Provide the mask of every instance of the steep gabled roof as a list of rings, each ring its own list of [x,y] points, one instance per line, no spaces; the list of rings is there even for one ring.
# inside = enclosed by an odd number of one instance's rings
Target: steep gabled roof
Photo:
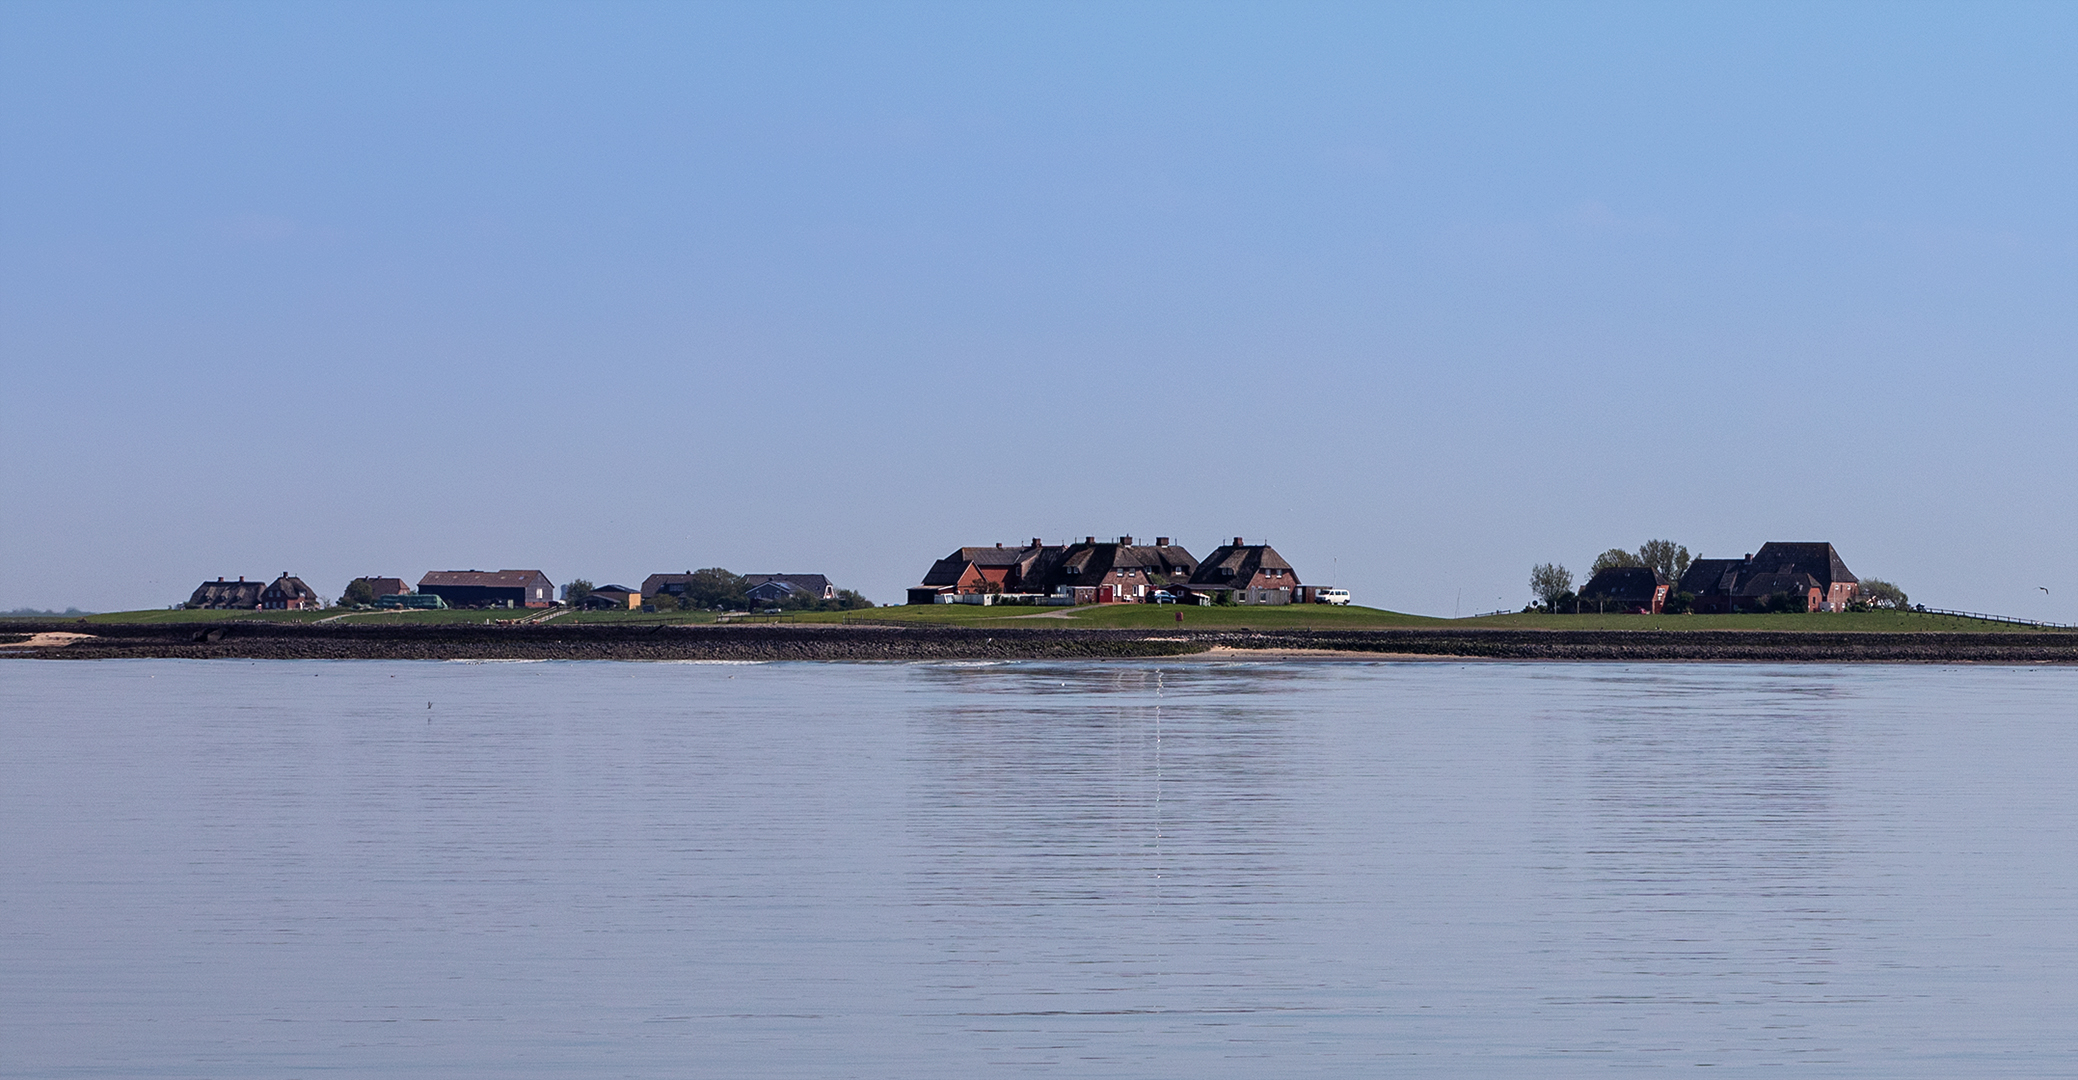
[[[1291,565],[1269,545],[1244,545],[1228,544],[1214,550],[1191,574],[1190,585],[1213,586],[1252,579],[1257,571],[1266,569],[1290,571],[1292,584],[1298,584],[1299,580]]]
[[[963,547],[951,558],[957,558],[969,563],[986,566],[1001,566],[1018,564],[1029,548],[1009,548],[998,545],[990,547]]]
[[[1602,597],[1617,603],[1650,604],[1660,586],[1667,584],[1666,579],[1656,570],[1646,567],[1607,567],[1596,572],[1577,594],[1584,600]]]
[[[956,585],[972,563],[956,554],[936,561],[920,582],[922,586],[941,587]]]
[[[276,593],[285,599],[294,599],[300,597],[315,600],[318,595],[300,579],[284,573],[281,577],[269,585],[263,593],[263,598],[268,593]]]
[[[227,608],[246,609],[255,608],[261,603],[261,596],[267,586],[261,581],[225,581],[221,579],[213,582],[206,582],[197,588],[191,596],[189,603],[199,608]]]
[[[1035,574],[1042,573],[1063,550],[1059,547],[1034,543],[1014,548],[1001,545],[961,547],[943,559],[936,561],[921,581],[921,586],[943,588],[957,585],[970,567],[981,568],[991,571],[987,576],[996,580],[1007,578],[1013,570],[1021,580],[1019,588],[1030,588]]]
[[[1803,573],[1811,575],[1822,588],[1835,583],[1857,583],[1858,579],[1847,568],[1831,544],[1818,542],[1768,542],[1751,558],[1752,570],[1761,573]]]
[[[1196,560],[1180,545],[1147,545],[1086,541],[1064,548],[1058,556],[1041,562],[1027,573],[1027,590],[1049,592],[1063,585],[1094,585],[1115,570],[1136,570],[1150,575],[1187,576],[1197,568]]]
[[[1801,572],[1763,573],[1748,575],[1740,581],[1735,594],[1742,597],[1763,597],[1779,593],[1804,594],[1813,588],[1822,588],[1823,584],[1812,575]]]
[[[1680,578],[1677,586],[1678,590],[1698,596],[1727,593],[1736,588],[1738,574],[1745,564],[1743,559],[1707,559],[1699,558],[1692,561]]]

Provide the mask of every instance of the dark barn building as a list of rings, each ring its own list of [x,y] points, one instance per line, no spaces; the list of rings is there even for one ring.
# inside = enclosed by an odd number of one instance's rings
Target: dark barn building
[[[641,606],[642,593],[613,583],[596,587],[578,602],[578,606],[586,610],[635,610]]]
[[[1647,567],[1606,567],[1594,574],[1578,593],[1580,610],[1616,613],[1661,614],[1671,586],[1658,571]]]
[[[553,607],[555,592],[553,583],[538,570],[503,570],[494,572],[470,571],[437,571],[425,573],[418,585],[418,592],[440,596],[450,607],[484,608],[489,607]]]
[[[205,582],[194,591],[186,605],[190,608],[238,610],[257,610],[261,604],[261,595],[268,586],[258,581],[247,582],[242,576],[233,582],[220,577],[213,582]]]
[[[1761,610],[1773,596],[1786,594],[1799,600],[1806,611],[1844,611],[1859,595],[1859,583],[1830,543],[1768,542],[1758,552],[1740,559],[1695,559],[1683,575],[1677,588],[1694,596],[1693,611],[1715,613]]]

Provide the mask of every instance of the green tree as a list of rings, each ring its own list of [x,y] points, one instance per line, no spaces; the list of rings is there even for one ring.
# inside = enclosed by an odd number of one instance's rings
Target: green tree
[[[1672,541],[1655,539],[1642,544],[1637,553],[1637,565],[1649,567],[1660,573],[1670,584],[1677,583],[1690,564],[1691,558],[1687,548]]]
[[[593,583],[585,579],[580,578],[572,580],[566,587],[564,599],[567,604],[574,606],[579,604],[592,593],[595,587]]]
[[[1530,577],[1530,586],[1533,593],[1549,612],[1557,612],[1565,598],[1570,596],[1574,580],[1573,574],[1561,565],[1546,563],[1534,565]]]
[[[1904,610],[1908,608],[1908,597],[1902,589],[1892,583],[1879,579],[1864,578],[1859,582],[1859,591],[1861,599],[1871,607],[1890,610]]]
[[[1632,567],[1644,565],[1636,555],[1622,549],[1609,549],[1596,557],[1590,571],[1590,576],[1605,569],[1613,568]]]
[[[747,610],[749,604],[746,594],[747,588],[744,578],[723,568],[715,567],[694,572],[687,583],[684,598],[686,607],[697,609]]]
[[[339,600],[339,606],[347,607],[358,606],[372,606],[376,600],[371,582],[364,576],[352,580],[347,586],[344,593]]]

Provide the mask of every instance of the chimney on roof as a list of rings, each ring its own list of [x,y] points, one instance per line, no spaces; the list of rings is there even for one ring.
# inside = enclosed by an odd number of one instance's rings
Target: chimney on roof
[[[1170,537],[1157,537],[1155,542],[1156,546],[1163,547],[1170,546]]]
[[[1038,548],[1043,546],[1041,538],[1035,536],[1031,541],[1031,547]]]
[[[242,583],[245,580],[241,574],[238,579],[238,581]]]
[[[1753,557],[1752,553],[1748,553],[1743,556],[1743,561],[1751,561]]]
[[[1245,546],[1244,544],[1243,537],[1237,536],[1233,538],[1233,547],[1240,547]]]
[[[1121,545],[1130,546],[1133,542],[1133,538],[1129,535],[1123,535],[1118,538],[1118,543]]]
[[[996,542],[995,547],[1000,550],[1003,546],[1001,542]]]
[[[1094,544],[1095,540],[1093,535],[1087,537],[1086,535],[1085,544]]]

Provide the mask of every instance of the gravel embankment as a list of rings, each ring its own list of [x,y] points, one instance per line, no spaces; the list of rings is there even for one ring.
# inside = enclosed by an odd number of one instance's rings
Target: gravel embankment
[[[419,659],[807,660],[1112,659],[1187,655],[1219,647],[1226,656],[1298,651],[1380,656],[1522,660],[2078,663],[2078,633],[1850,633],[1737,631],[1604,631],[1453,629],[1276,632],[1101,630],[1064,627],[989,628],[804,625],[684,626],[543,625],[537,626],[398,626],[304,625],[231,621],[207,624],[95,624],[55,621],[8,625],[5,636],[21,642],[31,633],[85,633],[93,636],[64,644],[0,647],[0,657],[95,659],[126,657],[217,659]]]

